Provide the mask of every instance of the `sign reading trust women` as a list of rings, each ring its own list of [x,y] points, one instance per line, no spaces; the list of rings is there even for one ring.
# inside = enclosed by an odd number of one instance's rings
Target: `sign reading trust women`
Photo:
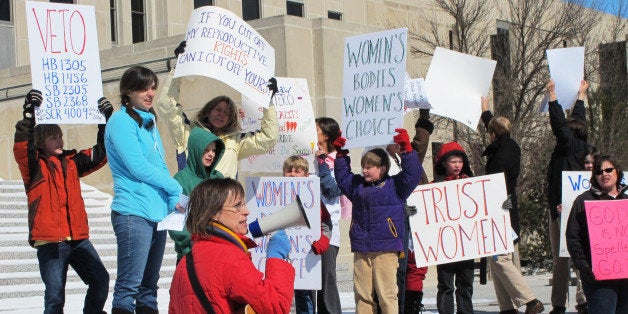
[[[289,157],[295,155],[301,156],[308,160],[309,168],[314,173],[314,154],[317,149],[317,134],[314,116],[307,81],[302,78],[289,78],[277,77],[278,90],[273,99],[277,113],[279,128],[278,142],[266,154],[250,156],[240,161],[240,171],[261,172],[270,172],[283,173],[283,162]],[[242,126],[248,132],[261,129],[261,122],[263,115],[260,105],[243,96],[242,107],[245,112],[245,116],[242,120]]]
[[[410,217],[411,234],[412,238],[417,267],[442,264],[481,257],[501,254],[513,251],[513,232],[511,227],[509,211],[502,209],[502,204],[507,197],[505,182],[503,173],[442,182],[418,186],[407,200],[407,204],[416,206],[417,214]]]
[[[105,119],[97,109],[97,100],[103,96],[101,73],[95,13],[93,6],[26,1],[26,13],[31,67],[32,83],[33,88],[41,91],[44,99],[40,108],[36,109],[35,117],[38,124],[54,123],[59,124],[82,124],[105,123]]]
[[[391,143],[396,128],[401,128],[403,123],[405,88],[405,73],[407,53],[407,28],[401,28],[345,38],[344,58],[342,121],[342,127],[343,136],[347,138],[347,148],[372,146]]]
[[[200,75],[220,80],[256,102],[267,107],[269,99],[268,95],[267,80],[274,76],[275,64],[275,52],[268,42],[248,24],[232,12],[216,6],[205,6],[194,10],[191,15],[186,36],[187,45],[184,53],[179,56],[174,78],[190,75]]]
[[[320,182],[317,176],[307,177],[247,177],[245,186],[247,206],[250,212],[247,219],[249,224],[258,219],[271,219],[271,222],[266,221],[266,225],[270,224],[280,226],[286,224],[281,219],[291,215],[281,211],[294,206],[297,194],[299,196],[311,228],[304,226],[298,226],[285,229],[291,244],[291,249],[289,255],[290,260],[295,270],[295,279],[294,288],[306,290],[321,290],[321,257],[311,252],[311,244],[320,238],[321,234],[320,203]],[[271,236],[266,235],[255,239],[258,247],[250,249],[252,260],[258,270],[265,272],[267,246]]]

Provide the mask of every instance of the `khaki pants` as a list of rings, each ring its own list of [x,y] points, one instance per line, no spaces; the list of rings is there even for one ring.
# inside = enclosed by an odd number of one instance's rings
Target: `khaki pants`
[[[514,263],[513,264],[512,253],[498,255],[493,257],[488,257],[493,278],[493,282],[498,303],[501,311],[517,309],[523,305],[535,299],[533,292]]]
[[[399,310],[398,306],[398,287],[396,283],[396,274],[398,266],[398,256],[396,252],[372,252],[370,253],[354,253],[354,286],[356,309],[356,313],[360,314],[365,313],[377,313],[378,304],[383,314],[397,314]],[[374,293],[377,294],[378,303],[374,302]]]

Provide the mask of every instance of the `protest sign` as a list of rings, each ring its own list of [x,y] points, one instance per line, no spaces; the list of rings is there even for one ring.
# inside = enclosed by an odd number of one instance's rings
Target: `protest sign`
[[[417,214],[409,217],[415,257],[417,267],[441,264],[487,256],[497,255],[513,251],[513,233],[510,223],[509,212],[500,207],[507,197],[505,181],[503,173],[442,182],[418,186],[407,200],[408,205],[413,205],[417,207]]]
[[[428,101],[427,97],[425,93],[425,83],[423,78],[419,78],[413,79],[406,72],[405,87],[405,105],[407,108],[430,109],[431,107]]]
[[[295,271],[295,289],[312,290],[321,290],[321,259],[319,255],[315,255],[311,250],[311,244],[320,238],[321,234],[320,203],[320,182],[317,176],[307,177],[247,177],[245,189],[246,193],[247,207],[250,212],[247,223],[251,223],[257,219],[274,213],[291,204],[299,194],[311,227],[295,227],[285,229],[292,247],[289,256]],[[270,236],[264,236],[255,240],[258,247],[251,249],[251,257],[258,270],[264,272],[265,268],[267,246]]]
[[[105,123],[105,120],[97,108],[97,100],[103,96],[101,73],[95,13],[93,6],[61,4],[55,3],[26,1],[26,12],[30,57],[32,81],[33,88],[41,91],[44,99],[41,106],[34,111],[37,124],[82,124]]]
[[[481,97],[487,95],[493,77],[496,61],[465,54],[438,47],[436,47],[425,81],[427,96],[432,107],[431,113],[457,120],[476,131],[481,115]]]
[[[590,244],[592,269],[597,280],[623,279],[628,278],[628,199],[621,200],[599,201],[585,201],[585,206]]]
[[[569,48],[551,49],[546,51],[548,63],[550,71],[550,75],[555,84],[555,90],[559,104],[565,109],[570,109],[576,100],[579,88],[584,76],[584,55],[585,51],[584,47],[571,47]]]
[[[317,137],[315,120],[306,79],[277,77],[279,90],[274,97],[274,101],[279,127],[279,135],[277,143],[267,154],[253,156],[243,159],[240,163],[239,171],[274,172],[282,173],[283,162],[289,157],[293,155],[303,156],[309,163],[310,172],[314,173],[314,154],[317,149]],[[247,131],[253,131],[261,129],[261,121],[263,113],[260,105],[243,96],[242,106],[245,113],[243,121],[243,127]]]
[[[562,192],[561,197],[562,205],[562,209],[560,217],[560,242],[559,257],[570,257],[566,244],[566,239],[565,234],[568,220],[575,198],[591,188],[590,180],[591,176],[591,171],[562,171]],[[628,172],[624,172],[624,181],[628,176]]]
[[[403,123],[405,86],[404,76],[407,56],[407,28],[397,29],[349,37],[345,38],[344,55],[343,96],[343,103],[341,127],[344,136],[347,140],[346,148],[361,147],[372,145],[390,144],[397,128],[401,128]]]
[[[220,80],[251,99],[265,107],[268,105],[270,94],[267,87],[267,80],[274,76],[275,66],[275,50],[259,33],[243,20],[232,12],[217,6],[204,6],[192,11],[186,35],[187,44],[184,53],[179,55],[174,77],[193,75],[200,75]]]

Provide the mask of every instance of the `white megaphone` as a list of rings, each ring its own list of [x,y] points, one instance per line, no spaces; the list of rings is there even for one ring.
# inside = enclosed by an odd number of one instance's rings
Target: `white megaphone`
[[[297,194],[296,199],[297,200],[289,205],[284,207],[271,215],[256,219],[256,220],[249,224],[249,230],[253,237],[257,238],[278,230],[291,227],[304,226],[311,228],[301,201],[299,196]]]

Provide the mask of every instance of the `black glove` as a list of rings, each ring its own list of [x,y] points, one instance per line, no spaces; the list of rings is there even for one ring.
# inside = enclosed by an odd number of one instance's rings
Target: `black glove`
[[[512,195],[508,195],[507,199],[501,204],[502,209],[510,211],[513,207],[511,196]]]
[[[28,93],[25,98],[25,102],[23,106],[23,115],[24,119],[34,119],[34,115],[35,107],[40,107],[42,103],[43,99],[43,95],[40,91],[35,89],[31,89]]]
[[[420,118],[427,119],[429,120],[429,115],[430,109],[419,109],[419,114]]]
[[[272,91],[271,99],[278,91],[278,89],[277,80],[273,77],[271,77],[268,82],[270,83],[267,86],[270,91]]]
[[[98,109],[104,116],[107,121],[113,113],[113,107],[109,100],[105,97],[101,97],[98,101]]]
[[[185,51],[186,44],[186,41],[182,41],[179,45],[174,51],[175,57],[179,57],[177,56]]]
[[[416,206],[409,205],[405,205],[405,212],[406,216],[412,216],[416,214],[417,213],[417,209]]]

